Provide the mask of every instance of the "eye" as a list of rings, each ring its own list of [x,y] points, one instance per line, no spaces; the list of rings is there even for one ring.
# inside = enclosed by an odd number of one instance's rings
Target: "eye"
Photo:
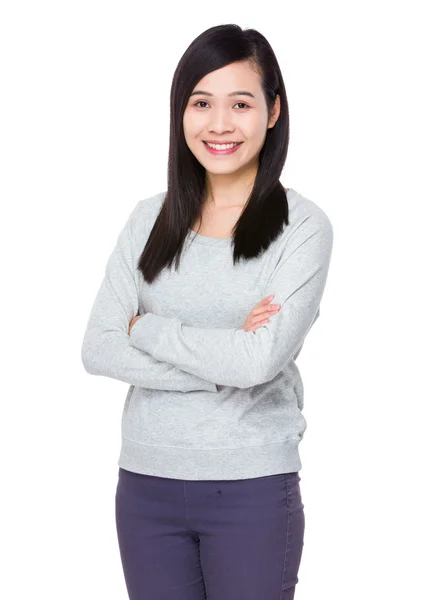
[[[192,106],[197,106],[199,104],[209,104],[205,101],[198,101]],[[239,105],[240,104],[245,106],[243,107],[250,108],[246,103],[242,102],[235,103]],[[200,107],[197,108],[205,108],[200,106]]]

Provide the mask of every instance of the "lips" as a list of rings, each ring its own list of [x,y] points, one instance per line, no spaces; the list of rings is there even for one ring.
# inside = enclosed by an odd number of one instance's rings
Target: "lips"
[[[215,156],[223,156],[234,153],[235,152],[239,149],[243,142],[237,143],[234,147],[220,150],[211,147],[207,145],[205,141],[203,141],[204,146],[209,153]]]

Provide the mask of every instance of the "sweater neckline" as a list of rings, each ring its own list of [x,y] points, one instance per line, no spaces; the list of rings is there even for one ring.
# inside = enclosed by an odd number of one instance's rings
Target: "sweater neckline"
[[[204,245],[216,247],[224,247],[228,246],[232,244],[234,240],[234,236],[227,237],[223,238],[217,238],[203,235],[196,232],[189,228],[188,231],[188,235],[191,240],[199,244]],[[290,198],[288,197],[296,192],[291,188],[289,188],[286,193],[286,197]]]
[[[199,244],[211,246],[227,246],[231,244],[234,238],[233,236],[222,238],[217,238],[213,237],[205,236],[194,231],[189,228],[188,233],[191,240]]]

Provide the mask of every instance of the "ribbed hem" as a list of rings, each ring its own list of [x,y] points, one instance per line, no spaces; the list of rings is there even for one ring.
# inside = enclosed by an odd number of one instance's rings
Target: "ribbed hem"
[[[132,441],[122,437],[122,444],[117,466],[133,472],[161,477],[185,480],[233,480],[246,479],[298,471],[302,468],[298,450],[300,439],[290,439],[280,442],[254,446],[232,448],[228,449],[220,448],[201,449],[172,446],[152,446]]]

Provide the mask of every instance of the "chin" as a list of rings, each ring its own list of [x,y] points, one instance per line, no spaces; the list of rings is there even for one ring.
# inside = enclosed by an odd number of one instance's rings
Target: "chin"
[[[224,168],[221,164],[220,168],[216,168],[215,165],[207,165],[205,164],[203,165],[207,172],[213,175],[224,175],[233,174],[241,170],[241,169],[240,165],[235,168],[226,167]]]

